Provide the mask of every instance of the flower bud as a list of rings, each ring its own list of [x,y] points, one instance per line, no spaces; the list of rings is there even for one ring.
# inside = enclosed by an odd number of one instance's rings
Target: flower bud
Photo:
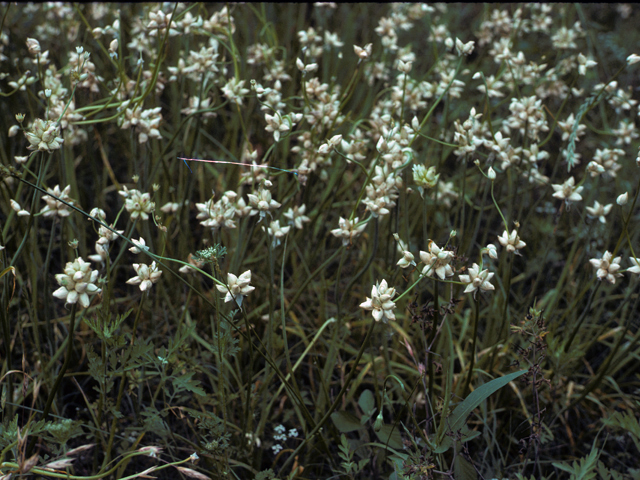
[[[26,44],[30,54],[35,55],[36,55],[41,52],[41,48],[39,43],[38,40],[31,38],[27,38]]]
[[[10,127],[8,133],[8,137],[12,137],[16,136],[19,132],[20,131],[20,127],[18,125],[14,125]]]
[[[408,74],[411,71],[412,67],[412,62],[405,62],[401,60],[398,60],[398,64],[397,69],[402,73]]]
[[[628,56],[626,60],[628,65],[632,65],[636,63],[640,62],[640,56],[636,54],[632,54]]]
[[[382,411],[381,409],[378,415],[375,420],[373,428],[374,428],[374,431],[379,432],[381,429],[383,425],[383,418]]]
[[[487,173],[488,178],[492,181],[495,180],[496,176],[496,174],[493,168],[491,167],[489,167],[488,174]]]
[[[625,193],[617,197],[616,203],[621,206],[626,205],[628,202],[628,192],[625,192]]]

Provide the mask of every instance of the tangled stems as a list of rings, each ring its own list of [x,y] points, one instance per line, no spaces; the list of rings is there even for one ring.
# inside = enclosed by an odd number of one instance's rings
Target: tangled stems
[[[354,365],[344,383],[341,389],[338,393],[333,403],[317,424],[285,462],[278,474],[282,474],[292,461],[297,458],[299,453],[309,440],[314,437],[327,421],[338,406],[341,401],[344,394],[349,387],[356,373],[358,365],[371,336],[377,322],[372,321],[362,344],[354,361]]]
[[[141,314],[144,301],[146,295],[142,294],[134,322],[132,333],[130,349],[122,360],[122,365],[125,365],[127,359],[130,355],[133,349],[135,341],[137,327]],[[114,416],[111,426],[108,443],[105,450],[105,456],[101,470],[105,468],[110,460],[110,454],[114,441],[118,418]],[[126,381],[126,371],[123,370],[116,403],[116,411],[119,411],[124,393],[124,388]]]
[[[74,302],[71,307],[69,330],[67,338],[67,349],[64,362],[49,393],[42,417],[43,421],[46,421],[50,413],[53,401],[60,387],[63,378],[69,365],[73,349],[73,336],[75,328],[75,319],[77,306]],[[32,453],[37,437],[33,436],[30,440],[26,453],[26,457],[30,457]]]
[[[469,370],[463,391],[463,397],[468,396],[471,379],[475,365],[476,353],[477,336],[479,320],[479,297],[476,297],[475,302],[475,314],[473,330],[472,339],[471,358],[469,368]]]
[[[137,450],[126,455],[115,465],[108,471],[100,474],[89,476],[83,476],[73,475],[68,473],[40,467],[33,467],[29,472],[47,477],[74,480],[99,480],[108,476],[116,472],[124,462],[128,462],[134,457],[143,455],[148,457],[150,452],[143,450]],[[131,480],[138,477],[149,478],[147,474],[155,471],[164,469],[173,466],[177,466],[193,460],[192,456],[185,459],[175,462],[168,463],[164,465],[150,468],[142,472],[125,477],[119,477],[123,480]],[[14,462],[1,462],[0,469],[10,468],[13,469],[7,476],[1,478],[9,478],[12,473],[19,473],[21,465]]]

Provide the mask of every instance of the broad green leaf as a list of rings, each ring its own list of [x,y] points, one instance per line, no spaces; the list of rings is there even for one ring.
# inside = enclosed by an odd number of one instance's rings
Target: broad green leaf
[[[528,370],[522,370],[490,381],[474,390],[468,397],[455,408],[451,415],[447,420],[447,424],[450,432],[456,432],[462,429],[466,424],[466,419],[477,406],[487,398],[498,390],[517,378],[525,374]],[[447,436],[439,440],[439,446],[436,450],[437,453],[441,453],[449,449],[452,443],[451,437]]]
[[[360,421],[352,414],[345,412],[335,412],[331,414],[331,418],[334,424],[339,431],[343,433],[346,433],[364,428],[360,423]]]
[[[477,473],[475,469],[472,464],[468,461],[461,455],[456,455],[454,462],[454,478],[457,480],[477,480]]]
[[[393,428],[393,425],[383,425],[380,430],[376,433],[381,443],[387,444],[391,447],[395,449],[402,449],[403,445],[402,438],[398,428]]]
[[[364,413],[370,416],[372,415],[375,408],[375,401],[373,393],[368,389],[363,391],[359,398],[358,403],[360,407]]]

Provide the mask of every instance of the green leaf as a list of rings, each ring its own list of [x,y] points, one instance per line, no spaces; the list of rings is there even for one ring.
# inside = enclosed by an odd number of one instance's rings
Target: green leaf
[[[454,461],[454,478],[457,480],[477,480],[477,473],[473,465],[462,456],[457,454]]]
[[[487,398],[498,390],[517,378],[525,374],[529,370],[522,370],[490,381],[474,390],[467,398],[457,406],[447,420],[447,424],[450,432],[457,432],[465,426],[467,418],[475,408]],[[450,436],[443,436],[438,442],[438,447],[435,453],[442,453],[450,448],[453,442]]]
[[[402,437],[398,428],[393,428],[393,425],[382,425],[381,429],[377,432],[375,432],[381,443],[383,443],[395,449],[402,449],[403,447]]]
[[[275,478],[275,474],[272,469],[268,469],[257,473],[255,477],[255,480],[271,480]]]
[[[173,378],[173,386],[176,394],[177,394],[183,391],[189,391],[197,395],[202,396],[206,396],[206,392],[200,387],[200,381],[191,379],[196,372],[188,372],[184,374]]]
[[[332,421],[338,430],[342,433],[346,433],[364,428],[360,423],[360,421],[353,415],[349,413],[345,412],[334,412],[331,416]]]
[[[373,393],[367,389],[362,392],[359,398],[358,403],[363,412],[369,416],[371,416],[375,409],[375,401]]]

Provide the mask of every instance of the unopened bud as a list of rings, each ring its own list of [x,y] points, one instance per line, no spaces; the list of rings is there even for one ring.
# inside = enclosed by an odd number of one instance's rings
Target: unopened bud
[[[621,206],[626,205],[628,202],[628,192],[625,192],[625,193],[617,197],[616,203]]]

